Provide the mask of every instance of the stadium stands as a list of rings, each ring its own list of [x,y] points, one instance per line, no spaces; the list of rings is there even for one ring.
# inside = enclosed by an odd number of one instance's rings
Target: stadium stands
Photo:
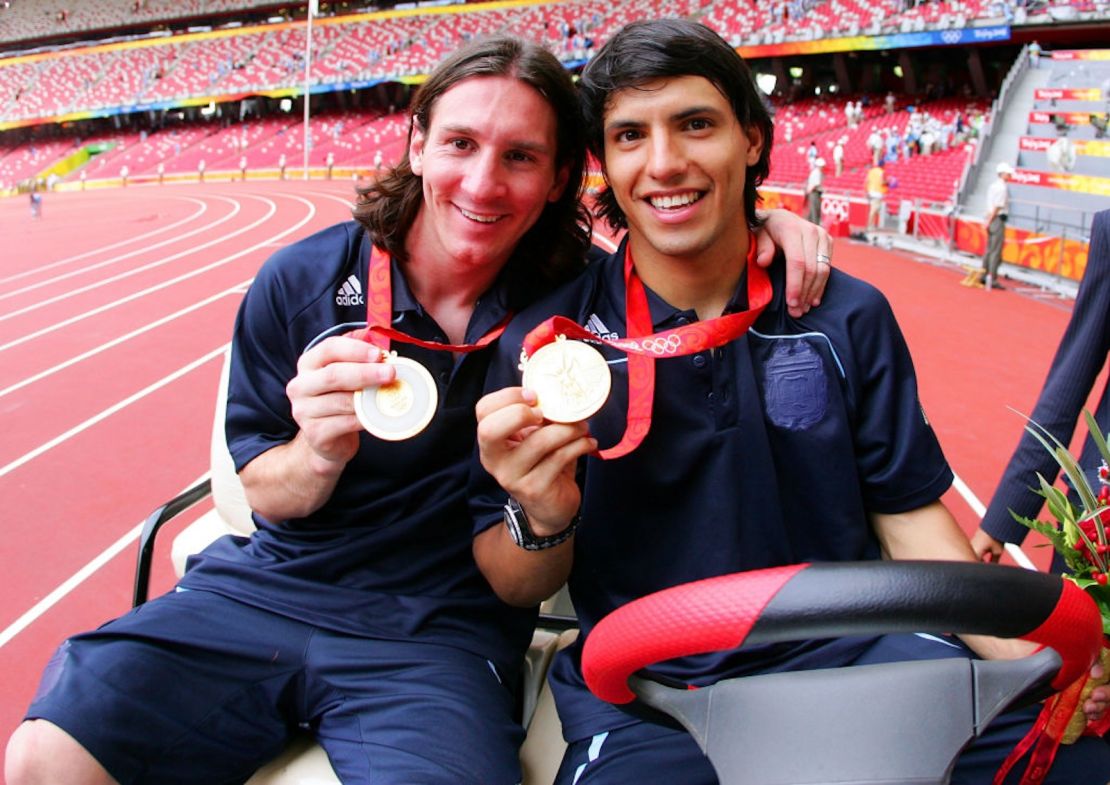
[[[698,17],[739,45],[953,27],[1010,18],[1007,4],[989,0],[939,0],[909,4],[896,0],[798,0],[767,4],[752,0],[638,0],[617,4],[602,0],[569,0],[559,3],[508,7],[474,4],[394,14],[358,14],[320,19],[314,29],[311,70],[314,84],[332,88],[361,87],[423,74],[446,53],[472,37],[500,30],[541,40],[570,64],[583,60],[615,30],[632,19],[670,15]],[[63,49],[53,48],[23,58],[0,58],[0,121],[18,124],[236,99],[254,95],[297,96],[305,73],[304,20]],[[878,95],[852,95],[867,104],[858,123],[845,122],[845,94],[802,99],[779,106],[770,184],[799,189],[809,173],[805,151],[812,141],[827,162],[825,189],[860,195],[872,152],[868,145],[872,133],[880,137],[893,187],[889,202],[908,198],[944,202],[952,200],[972,152],[971,118],[985,116],[985,103],[960,100],[932,101],[907,112],[915,97],[898,96],[897,111],[888,115]],[[84,168],[86,178],[115,178],[123,167],[135,178],[152,174],[161,160],[175,172],[194,173],[202,160],[208,172],[236,172],[244,156],[250,170],[276,170],[282,155],[290,168],[303,161],[303,132],[298,118],[281,112],[239,123],[230,118],[165,128],[147,122],[145,134],[125,127]],[[259,0],[117,0],[32,3],[16,0],[0,12],[0,40],[29,40],[63,24],[71,32],[118,29],[136,21],[148,25],[175,20],[227,21],[236,13],[277,8],[281,4]],[[401,118],[382,118],[382,110],[346,110],[343,101],[320,102],[325,114],[313,117],[310,166],[322,167],[329,153],[337,164],[366,168],[378,149],[386,162],[399,156],[405,129]],[[35,155],[8,139],[0,185],[42,173],[48,153],[69,154],[64,141],[35,145]],[[1094,141],[1096,125],[1076,126],[1069,137],[1076,142]],[[833,172],[832,149],[839,141],[845,153],[843,174]],[[1033,139],[1047,139],[1055,128],[1033,123],[1028,134]],[[1048,20],[1048,9],[1028,3],[1027,19]],[[1097,12],[1087,1],[1064,3],[1078,15]],[[1087,174],[1093,165],[1086,148],[1075,172]],[[1048,153],[1042,141],[1040,149],[1027,151],[1032,166]],[[925,131],[932,140],[924,156],[919,138]],[[1057,111],[1091,107],[1057,102]],[[65,8],[65,21],[50,16]]]
[[[289,4],[270,0],[9,0],[8,7],[0,9],[0,43],[32,40],[67,35],[108,31],[128,27],[150,26],[170,21],[210,18],[251,9],[285,6]]]
[[[864,195],[864,179],[873,157],[868,142],[873,132],[883,142],[882,157],[886,160],[887,176],[895,185],[887,194],[891,205],[902,199],[920,199],[932,202],[952,202],[970,155],[970,118],[985,113],[985,102],[950,99],[915,105],[904,96],[895,103],[899,110],[890,114],[874,100],[863,111],[863,119],[855,128],[847,127],[844,112],[845,97],[822,100],[812,99],[795,101],[781,107],[776,116],[776,139],[768,182],[778,186],[801,187],[809,172],[807,149],[811,142],[816,143],[818,154],[827,161],[824,182],[826,191],[856,195]],[[838,140],[844,149],[844,171],[839,177],[834,173],[832,150]]]
[[[362,15],[324,19],[314,28],[313,82],[320,85],[358,83],[423,73],[462,41],[487,32],[505,31],[541,39],[567,61],[582,60],[613,31],[632,19],[670,15],[698,17],[736,43],[765,43],[951,26],[990,18],[997,3],[969,0],[922,3],[906,11],[895,0],[827,0],[823,2],[757,3],[747,0],[639,0],[617,4],[594,0],[568,0],[564,3],[518,8],[476,6],[464,13],[424,13],[390,18]],[[0,118],[18,121],[208,97],[214,98],[293,88],[302,82],[304,67],[304,24],[299,22],[125,42],[113,45],[35,55],[32,61],[9,65],[0,58]],[[142,0],[138,17],[185,18],[193,12],[214,14],[274,4],[248,0],[170,4],[168,0]],[[132,15],[133,0],[68,3],[71,15],[67,25],[85,16],[118,19]],[[38,4],[17,1],[0,13],[0,37],[28,13],[39,26]],[[62,0],[52,0],[42,8],[60,7]]]

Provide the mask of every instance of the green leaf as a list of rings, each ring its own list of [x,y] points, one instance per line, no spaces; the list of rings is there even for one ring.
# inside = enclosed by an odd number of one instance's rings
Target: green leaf
[[[1090,435],[1095,444],[1098,449],[1103,461],[1110,465],[1110,448],[1096,420],[1089,410],[1085,409],[1083,411],[1085,421]]]
[[[1095,493],[1089,484],[1084,473],[1067,449],[1063,447],[1059,447],[1056,452],[1056,457],[1058,462],[1064,470],[1072,484],[1079,494],[1085,510],[1097,509],[1098,503]]]
[[[1030,420],[1025,429],[1033,436],[1053,455],[1057,462],[1079,494],[1086,510],[1094,509],[1097,505],[1095,495],[1078,465],[1065,446],[1054,435],[1034,421]]]
[[[1031,530],[1041,534],[1048,540],[1056,550],[1064,554],[1068,547],[1063,535],[1056,525],[1039,520],[1027,518],[1016,513],[1010,509],[1011,516],[1019,523],[1025,526]]]

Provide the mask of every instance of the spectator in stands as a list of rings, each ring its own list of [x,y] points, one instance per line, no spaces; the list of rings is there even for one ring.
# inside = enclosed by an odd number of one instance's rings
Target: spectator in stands
[[[821,221],[821,201],[823,189],[823,170],[826,162],[823,158],[815,157],[812,162],[805,189],[807,209],[807,219],[812,223],[820,225]]]
[[[893,115],[895,108],[895,97],[893,93],[888,91],[884,101],[886,113],[888,115]]]
[[[575,644],[556,655],[550,678],[568,747],[555,785],[716,784],[718,777],[690,733],[602,702],[587,690],[581,670],[582,647],[601,618],[636,598],[693,580],[810,560],[827,562],[890,559],[976,561],[968,539],[939,500],[954,478],[922,412],[909,354],[885,298],[866,283],[834,271],[824,305],[797,321],[789,319],[775,294],[764,307],[755,267],[746,260],[757,186],[768,166],[772,126],[747,67],[728,44],[703,26],[686,20],[662,19],[630,24],[614,35],[585,68],[579,80],[591,150],[604,164],[608,189],[600,197],[601,212],[615,228],[628,226],[627,240],[615,254],[593,263],[581,278],[523,313],[508,326],[491,363],[487,395],[477,404],[480,463],[474,466],[475,558],[496,591],[508,602],[529,608],[566,582],[583,630]],[[653,361],[650,432],[630,453],[597,455],[597,446],[619,444],[631,417],[622,405],[605,407],[587,423],[546,422],[535,394],[520,387],[519,345],[554,313],[605,331],[634,321],[640,309],[651,340],[682,344],[682,324],[703,323],[696,355]],[[899,634],[722,651],[667,661],[650,669],[673,687],[704,685],[734,676],[908,660],[1006,658],[1034,652],[1025,642]],[[1040,713],[1036,705],[1017,710],[984,730],[956,761],[954,783],[986,784]],[[1060,750],[1045,782],[1057,785],[1104,785],[1110,775],[1110,745],[1090,736]],[[615,389],[636,389],[633,357],[603,345]],[[711,195],[662,218],[653,202],[705,190]],[[723,317],[738,317],[748,307],[752,321],[729,330]],[[655,296],[627,294],[637,279]],[[1090,711],[1101,713],[1110,690],[1103,690]]]
[[[987,196],[987,212],[985,218],[987,226],[987,247],[982,262],[981,270],[972,272],[962,283],[979,288],[1003,288],[997,278],[1005,236],[1005,229],[1008,216],[1009,196],[1008,184],[1014,173],[1013,167],[1005,161],[997,165],[997,177],[988,189]]]
[[[872,165],[876,165],[881,161],[883,153],[883,140],[878,128],[872,128],[866,143],[871,155],[871,161]]]
[[[887,189],[884,169],[881,161],[872,165],[865,178],[865,188],[868,198],[869,209],[867,225],[868,230],[881,228],[883,203]]]
[[[903,156],[907,159],[911,156],[911,144],[909,139],[903,140],[898,132],[897,128],[883,129],[883,140],[886,151],[882,159],[883,163],[893,163],[897,161],[899,156],[899,151],[901,148]]]
[[[473,407],[482,390],[489,354],[475,344],[497,334],[507,314],[580,271],[589,244],[587,215],[578,198],[586,158],[574,84],[557,59],[541,46],[497,36],[460,48],[429,76],[414,95],[409,142],[398,165],[361,191],[355,217],[277,252],[262,268],[243,301],[233,337],[226,433],[258,530],[251,538],[221,538],[193,559],[178,588],[91,634],[69,639],[48,666],[39,693],[7,749],[6,783],[167,782],[240,782],[283,748],[298,727],[311,728],[344,783],[511,784],[521,780],[513,693],[535,612],[510,608],[496,598],[475,567],[465,490],[474,439]],[[442,406],[425,432],[397,442],[363,433],[355,416],[353,392],[422,376],[406,371],[418,361],[432,369],[431,383]],[[442,348],[442,352],[395,339],[399,359],[346,330],[384,300],[385,313],[370,318]],[[779,213],[775,222],[798,255],[812,254],[829,237],[795,217]],[[817,265],[811,257],[791,270],[810,274],[796,289],[808,308]]]
[[[1028,52],[1030,64],[1033,69],[1039,69],[1040,65],[1040,60],[1042,49],[1037,41],[1033,41],[1029,46]]]
[[[818,157],[819,153],[815,142],[811,140],[806,152],[807,163],[811,170]]]
[[[1090,253],[1069,322],[1065,330],[1030,418],[1066,446],[1070,444],[1082,411],[1110,352],[1110,210],[1096,214],[1092,223]],[[1053,482],[1060,472],[1055,459],[1033,435],[1023,429],[1017,447],[1012,455],[972,542],[978,556],[987,561],[998,561],[1005,543],[1021,544],[1028,532],[1027,528],[1013,519],[1011,511],[1028,518],[1036,518],[1046,501],[1032,490],[1039,487],[1038,474]],[[1093,437],[1088,433],[1079,460],[1092,486],[1098,488],[1096,473],[1102,459]],[[1110,429],[1110,383],[1103,387],[1094,415],[1103,435]]]
[[[837,140],[833,148],[832,154],[834,165],[835,174],[838,178],[843,172],[844,152],[844,143],[845,139],[842,137]]]

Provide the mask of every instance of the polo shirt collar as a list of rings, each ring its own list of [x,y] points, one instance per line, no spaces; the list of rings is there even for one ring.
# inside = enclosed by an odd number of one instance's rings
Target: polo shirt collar
[[[696,312],[691,309],[680,309],[670,304],[645,284],[649,310],[653,325],[658,329],[699,321]],[[628,238],[626,233],[614,255],[616,263],[610,266],[609,272],[610,280],[607,287],[613,300],[612,306],[620,313],[625,313],[625,289],[623,274]],[[746,272],[741,278],[733,295],[725,309],[726,314],[745,310],[748,304]]]
[[[504,318],[508,312],[508,296],[506,275],[504,268],[491,287],[479,297],[467,328],[466,342],[475,342],[479,340]],[[430,318],[415,297],[397,260],[391,257],[391,284],[393,319],[397,322],[405,313],[410,313],[421,319]],[[368,268],[369,251],[367,252],[366,270]]]

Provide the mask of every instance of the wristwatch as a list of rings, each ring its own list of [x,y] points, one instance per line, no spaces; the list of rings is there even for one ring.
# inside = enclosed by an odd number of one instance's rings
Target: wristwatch
[[[580,518],[577,514],[566,529],[553,535],[542,537],[536,537],[531,530],[526,514],[520,504],[514,498],[510,497],[504,507],[504,520],[511,538],[516,545],[526,550],[535,551],[547,549],[558,545],[566,541],[574,534]]]

